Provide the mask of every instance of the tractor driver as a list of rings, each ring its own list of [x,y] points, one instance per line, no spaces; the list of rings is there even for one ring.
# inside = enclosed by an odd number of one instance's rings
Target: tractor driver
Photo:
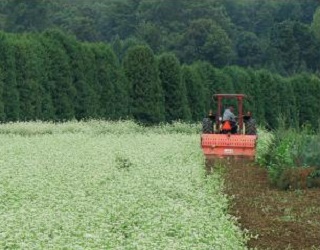
[[[233,134],[237,133],[236,117],[233,112],[234,112],[234,107],[232,106],[228,106],[230,107],[226,108],[223,114],[223,117],[222,122],[229,121],[231,126],[231,133]]]

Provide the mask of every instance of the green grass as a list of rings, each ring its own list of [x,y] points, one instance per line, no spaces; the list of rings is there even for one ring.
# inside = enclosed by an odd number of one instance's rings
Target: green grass
[[[228,198],[222,194],[223,183],[218,172],[206,177],[203,158],[199,143],[198,125],[178,124],[161,126],[154,128],[143,128],[131,122],[122,122],[114,123],[98,121],[72,122],[64,124],[38,123],[0,124],[0,249],[202,249],[245,249],[246,237],[235,224],[235,219],[227,214]]]

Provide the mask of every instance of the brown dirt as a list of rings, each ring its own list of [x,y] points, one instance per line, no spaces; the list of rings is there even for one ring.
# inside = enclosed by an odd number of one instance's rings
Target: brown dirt
[[[257,237],[251,239],[248,243],[248,248],[265,249],[320,249],[320,189],[310,189],[290,191],[284,191],[276,189],[269,184],[266,170],[246,162],[230,162],[224,167],[225,177],[226,193],[232,197],[232,204],[230,209],[230,213],[239,219],[240,226],[244,229],[248,229],[250,234]]]

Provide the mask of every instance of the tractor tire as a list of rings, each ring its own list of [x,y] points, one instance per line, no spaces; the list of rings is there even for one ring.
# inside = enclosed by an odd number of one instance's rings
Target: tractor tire
[[[256,135],[257,133],[256,124],[254,119],[248,119],[250,120],[246,121],[245,126],[245,134],[248,135]]]
[[[209,118],[204,118],[202,122],[202,133],[205,134],[212,134],[213,132],[213,123],[211,119]]]

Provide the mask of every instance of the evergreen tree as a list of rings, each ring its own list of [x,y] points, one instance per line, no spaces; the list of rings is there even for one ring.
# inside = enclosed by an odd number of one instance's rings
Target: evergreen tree
[[[77,119],[85,119],[97,117],[97,115],[99,108],[99,103],[97,99],[97,95],[94,90],[95,84],[96,84],[95,79],[91,70],[93,64],[94,66],[94,56],[92,52],[79,44],[75,44],[75,49],[70,53],[71,60],[73,80],[73,85],[76,89],[75,104],[75,111]]]
[[[33,35],[33,40],[34,46],[36,46],[35,50],[37,54],[37,64],[36,68],[39,69],[40,93],[40,110],[37,110],[37,118],[46,121],[50,121],[55,120],[55,110],[54,106],[52,93],[54,92],[54,88],[53,81],[50,81],[49,78],[51,68],[50,63],[50,56],[47,51],[45,44],[45,40],[41,34],[36,34],[38,35]]]
[[[223,69],[215,69],[213,73],[213,93],[216,94],[235,94],[232,78],[228,75],[223,72]],[[226,108],[231,105],[237,107],[237,101],[234,99],[223,99],[222,102],[222,113],[225,108]],[[214,106],[217,108],[216,98],[214,98]],[[237,109],[236,112],[238,112]]]
[[[192,119],[191,109],[189,105],[188,96],[188,92],[185,79],[184,81],[182,76],[181,78],[181,84],[182,90],[181,88],[182,93],[185,93],[182,96],[182,106],[184,107],[183,112],[184,118],[182,118],[186,121],[191,121]]]
[[[51,94],[55,112],[55,120],[67,120],[75,118],[74,102],[76,91],[72,83],[72,77],[70,59],[67,54],[63,46],[57,38],[60,33],[54,30],[50,30],[43,33],[42,37],[42,42],[44,46],[49,57],[48,64],[48,81],[50,86]]]
[[[5,121],[17,121],[19,118],[19,95],[17,87],[16,77],[15,60],[14,47],[13,47],[11,39],[15,39],[1,32],[0,33],[0,49],[3,53],[0,53],[0,68],[2,69],[4,86],[3,91],[3,101],[5,117]]]
[[[3,100],[3,87],[4,89],[3,74],[4,76],[2,68],[0,66],[0,121],[4,121],[5,119],[4,105]]]
[[[297,109],[299,117],[299,125],[301,126],[308,123],[315,127],[318,123],[319,117],[315,115],[319,109],[319,101],[320,93],[319,95],[320,83],[319,78],[314,76],[303,73],[304,74],[297,75],[292,78],[291,81],[295,94],[297,102]]]
[[[19,92],[20,114],[19,119],[24,121],[40,119],[41,115],[41,104],[42,100],[41,91],[41,66],[43,66],[39,63],[40,57],[38,52],[39,48],[37,42],[33,39],[29,38],[25,36],[21,36],[20,39],[15,39],[13,42],[15,53],[16,77],[17,83],[17,87]]]
[[[284,117],[290,127],[297,128],[298,126],[298,117],[296,103],[296,99],[294,93],[294,91],[291,85],[289,80],[278,75],[274,75],[274,80],[278,83],[277,88],[277,92],[279,93],[280,103],[280,111],[279,115]]]
[[[204,88],[201,82],[201,80],[200,76],[196,70],[192,66],[188,66],[184,65],[182,68],[182,80],[185,84],[187,91],[188,102],[191,113],[191,117],[193,121],[200,121],[204,117],[207,112],[205,109],[205,99]]]
[[[198,73],[200,77],[201,82],[204,89],[205,107],[206,112],[210,111],[209,110],[214,108],[213,105],[214,105],[213,100],[212,98],[214,93],[216,93],[215,87],[215,80],[214,82],[215,76],[215,68],[209,62],[199,61],[194,64],[193,65],[195,69]]]
[[[248,88],[247,93],[250,110],[253,114],[256,120],[259,124],[266,124],[265,115],[264,94],[262,89],[261,86],[260,78],[256,70],[251,69],[247,69],[247,73],[250,78],[249,82],[248,83]]]
[[[235,93],[233,83],[231,77],[223,73],[223,70],[215,68],[213,72],[213,84],[212,86],[213,94],[219,94],[224,93],[228,94],[233,94]]]
[[[155,58],[151,49],[146,46],[136,46],[129,49],[124,60],[124,70],[129,82],[131,86],[131,102],[130,100],[131,111],[134,118],[144,123],[156,123],[164,121],[165,117],[164,98],[163,92],[160,81]]]
[[[183,120],[188,119],[188,108],[187,103],[183,100],[186,100],[186,90],[183,86],[181,79],[181,73],[180,64],[178,60],[174,54],[166,54],[161,55],[158,60],[158,65],[160,76],[160,78],[164,92],[165,100],[165,111],[166,121],[169,122],[177,120]]]
[[[68,58],[68,64],[71,83],[69,97],[72,102],[74,109],[75,118],[82,119],[91,117],[95,117],[98,109],[98,104],[96,96],[94,90],[93,91],[94,80],[88,77],[89,76],[90,68],[94,62],[93,61],[94,55],[90,53],[91,51],[87,50],[73,37],[65,34],[59,31],[51,31],[55,41],[59,42],[65,53]]]
[[[278,124],[277,125],[277,120],[280,114],[281,114],[280,103],[280,96],[278,90],[278,83],[270,72],[265,70],[258,70],[257,75],[258,79],[261,90],[261,95],[260,97],[263,101],[263,105],[265,108],[265,118],[268,123],[269,128],[276,128]]]
[[[106,119],[114,119],[123,118],[127,117],[128,113],[129,99],[129,92],[126,80],[118,62],[118,60],[114,52],[111,47],[104,44],[96,44],[90,46],[94,54],[95,58],[95,62],[94,66],[96,73],[96,79],[97,83],[95,88],[98,95],[100,107],[99,110],[99,115]]]
[[[244,110],[251,110],[251,103],[252,103],[249,96],[250,94],[250,89],[249,85],[250,77],[245,70],[237,66],[230,66],[223,69],[223,73],[230,77],[234,89],[234,93],[243,94],[245,94],[248,98],[244,101],[243,106],[244,104]]]
[[[249,76],[247,75],[246,71],[241,68],[237,66],[228,66],[230,67],[225,67],[222,72],[227,75],[229,76],[232,81],[233,88],[235,93],[243,93],[245,94],[246,89],[246,85],[249,80]]]

